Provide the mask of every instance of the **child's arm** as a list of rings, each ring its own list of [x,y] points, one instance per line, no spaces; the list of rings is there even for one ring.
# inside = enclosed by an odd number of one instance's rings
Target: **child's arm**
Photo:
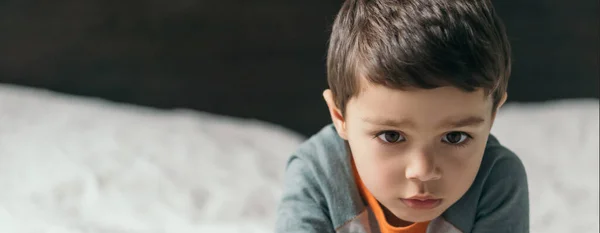
[[[520,159],[510,151],[511,155],[497,162],[493,167],[483,188],[475,223],[472,233],[529,233],[529,204],[527,176],[523,165]]]
[[[326,214],[327,210],[323,203],[319,203],[318,200],[325,200],[322,193],[319,188],[314,175],[302,160],[296,157],[292,157],[288,163],[285,174],[285,180],[283,197],[279,206],[277,214],[276,233],[335,233],[329,216]]]

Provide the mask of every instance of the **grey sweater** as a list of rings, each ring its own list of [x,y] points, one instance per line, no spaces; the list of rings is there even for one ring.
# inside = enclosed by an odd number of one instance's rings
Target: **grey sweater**
[[[363,201],[353,176],[350,158],[343,139],[338,136],[333,125],[329,125],[301,145],[288,161],[285,174],[284,191],[277,213],[276,233],[340,233],[344,232],[369,233],[378,233],[379,229],[371,208]],[[529,233],[529,210],[528,187],[525,169],[520,159],[512,152],[501,145],[496,138],[490,135],[485,150],[480,169],[470,189],[454,204],[439,217],[430,222],[427,233]]]

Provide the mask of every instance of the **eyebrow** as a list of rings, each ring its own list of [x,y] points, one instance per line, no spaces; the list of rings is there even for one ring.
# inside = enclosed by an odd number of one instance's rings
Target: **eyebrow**
[[[413,121],[407,120],[398,120],[386,118],[375,118],[363,117],[362,120],[367,123],[374,125],[384,126],[395,127],[414,127],[415,125]]]
[[[465,118],[461,118],[457,120],[449,120],[441,124],[441,127],[453,128],[457,128],[469,126],[476,126],[480,125],[485,122],[484,118],[477,116],[469,116]]]
[[[441,123],[438,127],[441,128],[457,128],[471,126],[476,126],[480,125],[485,121],[482,117],[476,116],[469,116],[467,117],[461,118],[457,120],[455,119],[447,120]],[[413,121],[406,119],[400,120],[384,118],[370,118],[366,117],[362,119],[363,121],[370,124],[382,126],[397,127],[415,127],[415,123]]]

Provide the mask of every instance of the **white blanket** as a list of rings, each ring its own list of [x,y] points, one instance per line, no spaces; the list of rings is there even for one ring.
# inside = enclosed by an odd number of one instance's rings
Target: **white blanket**
[[[304,138],[281,127],[258,121],[233,118],[185,110],[168,111],[107,102],[102,100],[70,96],[34,89],[5,85],[0,86],[0,232],[22,233],[41,232],[137,233],[236,232],[271,233],[286,158]],[[531,198],[532,232],[549,233],[567,232],[590,233],[598,231],[598,100],[568,101],[531,105],[510,105],[503,109],[493,130],[503,143],[520,155],[526,166],[529,176]]]

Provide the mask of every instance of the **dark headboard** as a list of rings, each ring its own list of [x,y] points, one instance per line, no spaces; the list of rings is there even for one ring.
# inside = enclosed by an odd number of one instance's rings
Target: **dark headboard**
[[[263,120],[282,125],[307,135],[316,131],[330,120],[320,94],[326,88],[325,57],[330,25],[341,3],[333,0],[207,1],[177,0],[168,1],[66,0],[52,2],[36,0],[7,0],[0,4],[0,82],[39,87],[76,95],[93,96],[120,102],[125,102],[162,108],[189,108],[215,113]],[[514,71],[509,89],[510,101],[541,101],[562,98],[599,98],[598,1],[517,0],[511,1],[496,1],[497,8],[507,25],[514,52]]]

